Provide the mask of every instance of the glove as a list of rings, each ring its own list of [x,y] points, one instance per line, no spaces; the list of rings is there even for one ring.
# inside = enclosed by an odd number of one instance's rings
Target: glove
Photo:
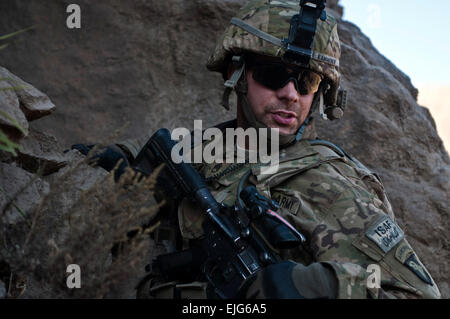
[[[111,144],[104,149],[100,149],[100,152],[92,156],[91,159],[98,159],[97,164],[98,165],[108,171],[111,171],[115,166],[121,159],[123,160],[115,172],[115,180],[117,181],[124,172],[126,167],[130,165],[126,155],[117,145]],[[96,144],[89,145],[81,144],[75,144],[70,148],[80,151],[83,155],[87,155],[90,151]]]
[[[333,270],[324,264],[316,263],[307,266],[289,261],[284,261],[279,263],[270,265],[261,270],[251,279],[246,282],[240,290],[241,297],[248,299],[323,299],[335,299],[337,296],[338,286],[338,282]]]

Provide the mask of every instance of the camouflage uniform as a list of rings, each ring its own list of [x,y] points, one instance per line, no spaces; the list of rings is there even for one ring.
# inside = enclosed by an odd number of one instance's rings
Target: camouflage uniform
[[[338,298],[439,298],[440,294],[435,283],[405,238],[403,233],[396,223],[395,217],[380,179],[360,163],[329,143],[316,139],[313,124],[310,124],[301,141],[283,149],[280,154],[279,170],[273,174],[261,174],[262,168],[261,164],[204,164],[199,170],[210,182],[210,188],[217,201],[230,205],[235,203],[238,185],[242,177],[251,169],[251,174],[247,182],[255,185],[262,194],[277,201],[281,207],[279,213],[307,237],[307,243],[299,248],[279,252],[283,257],[307,266],[317,263],[331,267],[338,281]],[[180,228],[184,238],[193,239],[202,236],[201,223],[205,215],[186,201],[179,207],[179,216]],[[381,284],[380,289],[367,287],[371,272],[368,265],[379,265]]]
[[[222,163],[203,164],[196,167],[208,181],[211,192],[218,202],[233,205],[236,200],[238,184],[250,169],[251,173],[244,185],[253,184],[266,197],[276,200],[280,205],[279,213],[307,237],[307,242],[299,248],[277,251],[283,258],[295,261],[299,265],[292,271],[293,281],[299,285],[303,295],[317,296],[313,291],[320,290],[320,285],[309,276],[301,275],[313,269],[315,274],[326,281],[330,279],[330,273],[323,273],[327,269],[332,269],[332,275],[337,281],[337,298],[440,298],[440,293],[429,273],[407,241],[403,232],[398,225],[383,186],[378,176],[357,161],[329,142],[318,140],[312,122],[307,128],[302,140],[281,150],[279,168],[275,174],[261,174],[264,165],[258,163],[254,164]],[[203,234],[202,223],[206,215],[188,200],[184,200],[179,206],[178,211],[179,228],[186,243],[190,240],[200,238]],[[201,297],[206,285],[198,282],[180,287],[186,295]],[[380,287],[374,287],[370,285],[373,264],[380,269]],[[165,283],[155,289],[162,296],[172,296],[172,292],[168,293],[162,287],[172,289],[176,283]],[[250,290],[249,295],[260,289],[257,281]]]
[[[440,293],[432,278],[406,239],[396,220],[383,186],[378,176],[334,145],[317,139],[312,121],[306,128],[301,140],[281,149],[279,168],[274,174],[262,174],[263,164],[203,164],[196,168],[208,180],[211,192],[218,201],[232,206],[236,200],[238,186],[242,178],[246,178],[245,185],[254,184],[259,191],[267,197],[276,200],[281,206],[279,213],[307,237],[307,242],[299,248],[277,251],[282,256],[297,263],[290,275],[293,282],[304,297],[316,297],[322,294],[339,298],[440,298]],[[277,45],[277,41],[253,31],[252,27],[280,39],[288,35],[290,18],[299,11],[297,1],[281,1],[253,0],[237,14],[238,19],[226,29],[208,63],[208,69],[224,73],[231,54],[238,54],[246,51],[274,57],[283,57],[284,48]],[[313,45],[313,57],[305,67],[323,75],[330,85],[324,97],[324,104],[335,105],[339,86],[338,60],[340,55],[340,49],[335,18],[328,15],[326,20],[318,22],[316,35]],[[179,229],[186,242],[203,236],[201,224],[206,215],[185,199],[178,207]],[[258,277],[249,289],[248,296],[264,297],[264,285]],[[372,269],[380,269],[380,286],[374,285]],[[138,148],[127,146],[125,142],[122,146],[135,155]],[[173,287],[176,283],[164,283],[164,287]],[[206,286],[199,283],[195,283],[200,290]],[[243,28],[239,21],[251,26]],[[334,293],[326,292],[335,289]]]

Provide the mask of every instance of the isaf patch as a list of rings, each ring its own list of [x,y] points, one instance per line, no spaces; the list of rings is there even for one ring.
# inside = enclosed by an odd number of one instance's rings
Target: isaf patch
[[[404,233],[396,223],[391,220],[389,216],[385,215],[377,222],[368,229],[365,234],[370,239],[378,245],[383,251],[385,254],[389,251],[401,241],[404,237]]]
[[[289,196],[283,193],[279,192],[273,192],[271,197],[274,200],[283,208],[289,211],[292,215],[297,215],[299,209],[301,205],[301,203],[299,199],[293,196]]]

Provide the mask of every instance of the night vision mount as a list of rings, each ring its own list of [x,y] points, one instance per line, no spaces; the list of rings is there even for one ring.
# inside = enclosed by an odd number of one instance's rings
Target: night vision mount
[[[289,34],[288,38],[282,39],[282,44],[285,48],[284,60],[289,63],[296,64],[308,65],[313,56],[312,46],[316,32],[318,18],[326,22],[327,16],[325,8],[326,4],[326,0],[300,0],[300,10],[299,14],[293,16],[291,20]],[[343,115],[347,100],[347,91],[340,88],[337,93],[336,105],[324,107],[322,100],[319,107],[322,118],[329,120],[340,119]],[[324,90],[327,91],[328,84],[324,83]]]
[[[317,21],[320,17],[321,21],[325,21],[327,17],[325,10],[326,0],[300,0],[300,13],[292,17],[290,27],[288,39],[284,38],[282,41],[286,49],[284,56],[285,59],[297,61],[303,64],[308,64],[313,55],[312,46],[317,26]]]

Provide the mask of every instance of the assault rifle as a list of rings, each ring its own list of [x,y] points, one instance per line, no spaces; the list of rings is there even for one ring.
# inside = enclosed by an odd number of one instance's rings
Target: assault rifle
[[[200,239],[191,241],[189,249],[158,256],[151,266],[153,270],[163,275],[167,281],[175,280],[187,282],[197,279],[199,274],[209,282],[209,291],[215,298],[235,298],[239,296],[239,290],[246,281],[267,265],[282,261],[276,253],[276,249],[296,247],[306,239],[299,232],[275,211],[280,208],[276,202],[268,199],[261,195],[254,186],[243,187],[243,182],[239,187],[239,197],[234,206],[230,207],[217,202],[208,189],[203,178],[199,174],[190,164],[185,162],[175,163],[172,159],[172,148],[177,144],[171,139],[170,132],[166,129],[160,129],[151,137],[132,164],[133,169],[148,176],[155,167],[164,162],[165,166],[161,174],[166,175],[166,182],[161,186],[167,194],[171,194],[178,201],[185,197],[193,201],[206,215],[202,226],[205,235]]]

